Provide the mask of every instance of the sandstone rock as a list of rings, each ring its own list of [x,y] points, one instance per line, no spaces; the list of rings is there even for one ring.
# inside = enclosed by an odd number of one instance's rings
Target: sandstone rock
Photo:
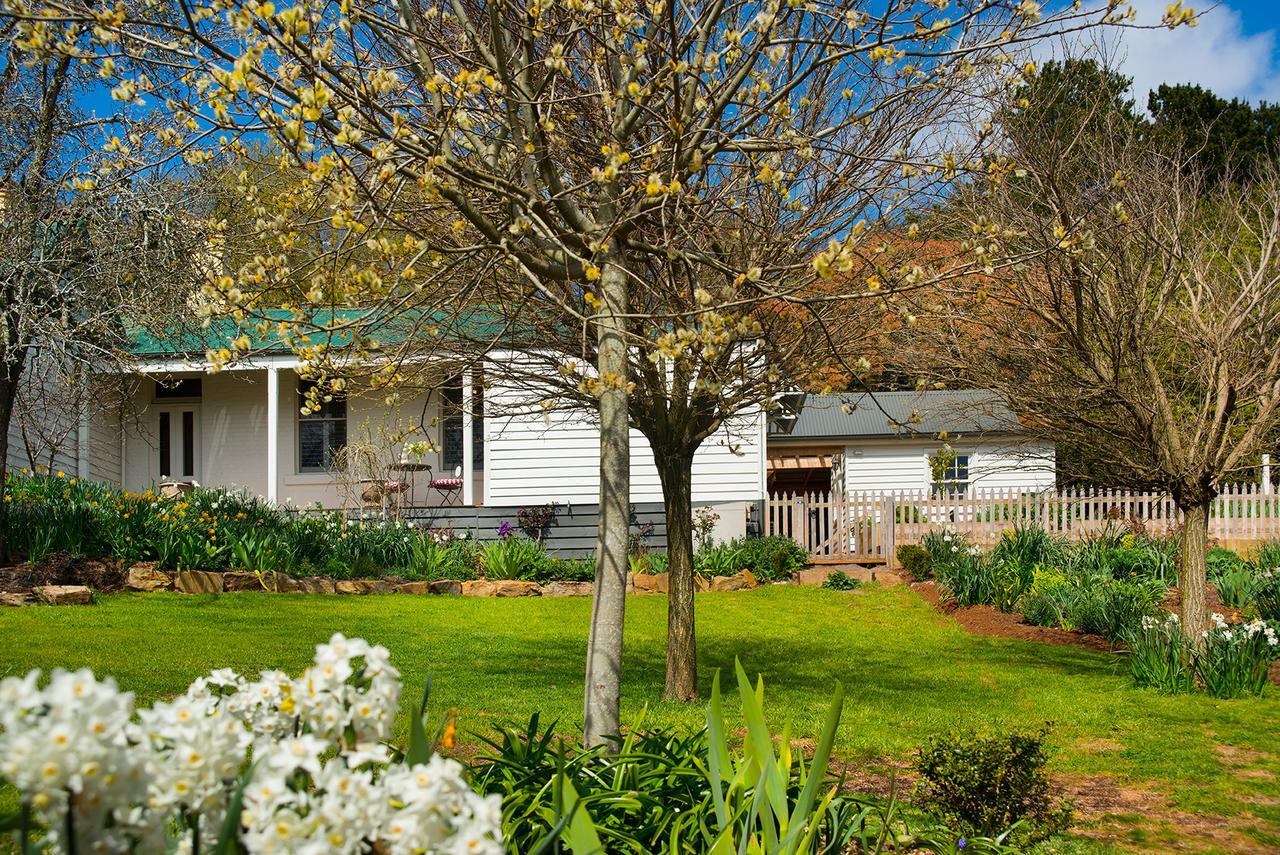
[[[481,580],[463,582],[462,590],[464,596],[508,597],[541,596],[541,587],[534,582],[511,580],[499,580],[495,581]]]
[[[887,587],[892,587],[904,584],[903,577],[894,572],[880,569],[874,571],[872,574],[874,578],[873,580]]]
[[[35,594],[44,602],[50,605],[89,605],[92,601],[92,595],[89,587],[77,585],[45,585],[34,589]]]
[[[173,585],[173,579],[169,574],[159,569],[156,562],[142,562],[133,565],[128,569],[125,584],[126,590],[138,592],[148,592],[164,590],[169,590]]]
[[[224,574],[224,590],[229,592],[259,591],[264,589],[265,576],[262,580],[256,573],[244,571],[232,571]]]
[[[877,582],[888,587],[903,584],[902,576],[887,570],[881,566],[874,567],[862,565],[829,565],[822,567],[815,567],[801,571],[794,576],[795,584],[821,586],[830,574],[838,570],[863,583]]]
[[[25,605],[31,602],[32,596],[30,592],[0,592],[0,606],[16,607]]]
[[[818,586],[822,585],[833,571],[833,568],[826,568],[815,567],[815,568],[802,570],[795,574],[795,581],[797,585]]]
[[[299,580],[284,573],[274,573],[269,582],[273,591],[284,593],[292,593],[300,590]]]
[[[573,596],[592,596],[594,586],[592,582],[579,582],[555,581],[542,585],[542,596],[550,597]]]
[[[174,584],[177,591],[188,594],[209,593],[221,593],[224,589],[224,582],[223,573],[185,570],[178,573]]]
[[[314,593],[331,594],[335,593],[335,584],[333,580],[327,577],[317,576],[313,576],[296,580],[296,586],[294,590],[305,593]]]
[[[391,592],[392,586],[383,579],[352,579],[350,580],[340,580],[335,583],[335,589],[337,593],[342,594],[358,595],[381,594]]]
[[[669,573],[661,574],[631,574],[632,590],[637,593],[669,593]]]
[[[256,591],[285,592],[292,592],[300,589],[298,582],[286,574],[267,571],[261,573],[237,571],[224,574],[224,589],[229,592]]]
[[[429,592],[434,595],[457,595],[459,596],[463,594],[463,585],[461,581],[450,579],[440,579],[429,582]]]
[[[424,595],[430,593],[430,587],[431,583],[427,581],[413,581],[395,585],[393,589],[395,593],[416,595]]]
[[[753,583],[754,579],[744,573],[732,576],[716,576],[711,579],[710,590],[718,592],[747,590],[753,587]]]

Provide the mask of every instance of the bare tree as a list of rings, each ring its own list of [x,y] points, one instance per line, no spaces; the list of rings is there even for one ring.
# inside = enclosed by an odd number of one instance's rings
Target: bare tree
[[[78,411],[54,412],[54,398],[84,398],[91,372],[111,369],[123,355],[133,321],[144,324],[152,311],[164,311],[162,295],[180,287],[192,254],[190,241],[176,241],[178,234],[195,235],[194,220],[174,218],[176,193],[152,194],[149,183],[115,187],[110,194],[98,189],[90,161],[103,141],[100,122],[75,108],[86,78],[93,72],[66,54],[32,60],[19,50],[19,27],[11,19],[0,19],[0,475],[8,458],[10,429],[17,406],[29,452],[66,442],[66,432],[78,427]],[[49,377],[24,376],[35,356]],[[0,502],[0,560],[5,557],[4,504]],[[170,303],[169,310],[182,305],[180,298]]]
[[[1042,35],[1127,19],[1125,9],[1104,0],[1047,13],[1038,3],[1007,0],[805,3],[474,0],[332,3],[282,8],[255,0],[179,0],[106,15],[82,0],[5,1],[36,51],[55,52],[91,39],[120,100],[165,97],[179,120],[163,132],[174,156],[205,162],[249,135],[276,142],[286,168],[308,174],[284,216],[247,180],[243,195],[256,214],[258,254],[211,287],[212,305],[241,320],[266,320],[261,308],[285,292],[300,352],[324,374],[325,342],[343,342],[341,362],[379,361],[389,382],[414,361],[384,345],[409,340],[420,352],[443,322],[497,306],[522,308],[497,324],[492,340],[527,348],[534,328],[570,337],[589,369],[542,375],[588,400],[601,426],[601,507],[596,596],[588,661],[586,717],[589,742],[616,732],[626,561],[629,423],[674,456],[663,481],[676,526],[679,585],[669,622],[680,648],[669,663],[668,694],[696,695],[686,516],[690,454],[718,423],[771,400],[780,373],[764,364],[760,311],[833,300],[807,296],[812,282],[869,266],[884,272],[856,280],[861,297],[889,292],[889,280],[916,281],[927,275],[868,241],[871,223],[889,221],[965,169],[987,169],[978,152],[983,134],[953,131],[974,91],[1004,87],[1025,73],[1012,52]],[[328,230],[321,242],[300,241],[294,225],[305,208]],[[219,365],[242,354],[247,335],[210,355]],[[333,306],[365,308],[360,318],[315,320]],[[166,89],[148,69],[177,69]],[[393,318],[400,329],[394,340],[376,332]],[[364,252],[362,267],[341,259]]]
[[[956,372],[999,392],[1033,435],[1089,449],[1091,475],[1120,485],[1167,490],[1185,516],[1179,574],[1183,629],[1196,641],[1205,622],[1206,539],[1210,507],[1224,478],[1250,466],[1280,427],[1280,354],[1275,338],[1280,322],[1280,176],[1272,169],[1246,184],[1210,179],[1180,152],[1157,149],[1142,137],[1140,124],[1109,92],[1075,108],[1070,122],[1062,121],[1063,97],[1043,91],[1006,116],[1007,154],[1016,167],[1003,182],[966,193],[938,221],[959,225],[968,236],[965,248],[984,257],[1015,257],[1017,264],[951,282],[948,307],[930,320],[925,346],[938,356],[931,367],[949,381]]]

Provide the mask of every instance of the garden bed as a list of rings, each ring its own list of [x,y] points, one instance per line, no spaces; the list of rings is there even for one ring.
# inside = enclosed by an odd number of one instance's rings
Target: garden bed
[[[905,572],[905,580],[916,593],[940,613],[952,618],[969,634],[1005,639],[1071,646],[1108,653],[1125,649],[1123,644],[1112,643],[1100,635],[1052,626],[1038,626],[1028,622],[1017,612],[1003,612],[991,605],[961,605],[933,580],[918,581]],[[1231,612],[1230,608],[1221,603],[1211,584],[1206,591],[1206,603],[1209,612]],[[1172,587],[1160,606],[1172,615],[1178,611],[1178,589]],[[1273,686],[1280,686],[1280,660],[1276,660],[1267,673],[1267,679]]]
[[[975,635],[1031,641],[1060,645],[1076,646],[1097,651],[1113,651],[1116,647],[1100,636],[1052,627],[1038,626],[1026,623],[1020,614],[1002,612],[988,605],[960,606],[953,600],[946,598],[935,581],[911,582],[911,588],[940,612],[953,618],[962,628]]]
[[[26,563],[0,569],[0,603],[19,606],[46,598],[37,595],[46,586],[68,586],[100,593],[171,591],[186,594],[212,594],[250,592],[359,595],[381,594],[448,595],[483,597],[591,596],[594,582],[553,580],[542,582],[514,579],[410,579],[395,575],[373,578],[343,579],[326,576],[293,577],[273,572],[215,571],[187,570],[170,573],[154,562],[137,562],[125,567],[121,562],[84,559],[56,556],[38,563]],[[822,585],[829,571],[803,571],[782,583],[762,583],[749,570],[727,576],[695,577],[696,591],[727,592],[749,590],[764,584]],[[668,593],[668,574],[632,573],[628,579],[628,593],[636,595]]]

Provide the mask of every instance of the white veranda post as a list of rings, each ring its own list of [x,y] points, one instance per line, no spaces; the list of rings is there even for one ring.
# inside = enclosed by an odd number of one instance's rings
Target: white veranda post
[[[279,419],[280,397],[279,368],[267,368],[267,375],[267,474],[267,501],[271,504],[276,504],[278,499],[279,469]]]
[[[470,506],[475,504],[474,487],[474,462],[473,411],[475,403],[472,371],[468,370],[462,373],[462,501],[463,505]]]

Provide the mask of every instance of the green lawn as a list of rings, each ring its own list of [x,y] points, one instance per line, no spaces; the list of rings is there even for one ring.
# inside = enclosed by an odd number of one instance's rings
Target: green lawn
[[[735,656],[766,680],[766,708],[777,727],[790,720],[793,735],[816,735],[834,680],[844,681],[848,692],[837,748],[844,759],[869,768],[904,759],[926,736],[954,727],[1033,728],[1051,720],[1058,770],[1079,786],[1084,775],[1121,790],[1113,817],[1089,824],[1099,834],[1153,851],[1184,844],[1192,851],[1263,851],[1280,846],[1280,690],[1257,700],[1219,701],[1200,696],[1168,698],[1131,688],[1112,656],[1073,648],[970,636],[907,589],[871,588],[852,594],[789,587],[697,596],[700,660],[704,692],[716,667],[730,673]],[[86,666],[113,675],[144,702],[178,692],[198,675],[219,666],[250,673],[273,666],[297,672],[309,661],[314,645],[338,630],[386,645],[415,694],[428,674],[434,675],[433,709],[459,708],[461,730],[484,731],[495,723],[523,723],[535,709],[570,731],[577,726],[589,601],[581,598],[504,600],[398,596],[354,597],[235,594],[209,597],[156,594],[109,596],[93,608],[28,608],[0,610],[0,676],[41,668]],[[665,597],[630,598],[624,670],[624,721],[636,724],[646,706],[649,723],[699,725],[703,709],[661,703]],[[1203,823],[1213,834],[1195,832]]]

